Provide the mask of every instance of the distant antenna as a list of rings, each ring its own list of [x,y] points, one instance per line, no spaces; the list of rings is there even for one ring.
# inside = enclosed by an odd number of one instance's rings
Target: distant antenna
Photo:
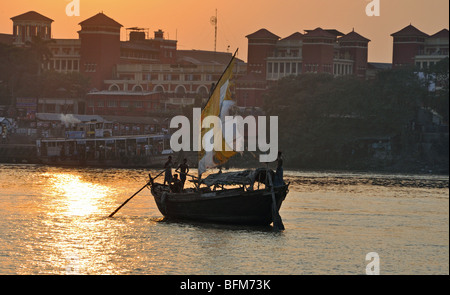
[[[210,21],[213,26],[214,24],[215,28],[215,33],[214,48],[214,52],[216,52],[217,44],[217,26],[218,22],[217,13],[217,8],[216,10],[216,15],[211,17]]]

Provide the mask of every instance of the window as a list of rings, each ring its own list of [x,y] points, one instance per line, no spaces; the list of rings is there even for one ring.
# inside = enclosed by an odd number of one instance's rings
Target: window
[[[268,73],[271,74],[272,74],[273,68],[273,64],[272,63],[268,63]]]
[[[120,90],[118,85],[111,85],[109,89],[111,91],[119,91]]]
[[[140,85],[135,85],[132,90],[134,92],[143,92],[144,90],[142,86]]]
[[[286,73],[289,74],[291,73],[291,63],[286,63]]]
[[[85,64],[85,71],[88,72],[96,72],[96,65],[98,64]]]
[[[185,81],[200,81],[201,79],[201,75],[200,75],[189,74],[185,75]]]
[[[284,63],[280,63],[280,73],[284,73],[285,69],[285,64]]]
[[[159,85],[155,87],[154,91],[160,93],[164,93],[164,89],[163,86]]]
[[[120,107],[125,108],[129,107],[129,102],[127,101],[121,101],[120,103]]]
[[[108,107],[117,107],[117,101],[111,100],[109,100],[108,103]]]
[[[56,110],[56,105],[54,104],[46,104],[45,107],[45,111],[48,112],[55,112]]]

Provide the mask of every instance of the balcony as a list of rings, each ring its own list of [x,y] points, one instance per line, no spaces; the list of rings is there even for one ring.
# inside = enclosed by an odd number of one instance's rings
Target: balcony
[[[162,102],[165,104],[168,104],[182,106],[193,105],[195,100],[194,98],[187,98],[185,97],[183,98],[172,97]]]

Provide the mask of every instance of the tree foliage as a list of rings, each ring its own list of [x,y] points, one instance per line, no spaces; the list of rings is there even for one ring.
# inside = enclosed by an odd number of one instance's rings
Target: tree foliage
[[[38,98],[43,97],[49,98],[84,97],[88,90],[89,80],[79,73],[59,73],[52,70],[48,70],[42,71],[41,65],[43,61],[47,60],[51,57],[50,52],[47,47],[48,42],[36,39],[26,47],[20,48],[10,45],[0,44],[0,104],[13,105],[15,97],[34,97]]]
[[[375,79],[370,81],[362,80],[352,76],[334,77],[328,74],[306,74],[284,78],[271,88],[265,99],[265,110],[268,115],[279,116],[279,147],[289,158],[289,162],[299,167],[312,167],[316,168],[344,166],[354,160],[367,156],[362,144],[366,139],[387,138],[393,138],[400,135],[415,115],[418,108],[423,105],[424,99],[427,95],[427,88],[417,76],[412,69],[400,69],[380,72]]]

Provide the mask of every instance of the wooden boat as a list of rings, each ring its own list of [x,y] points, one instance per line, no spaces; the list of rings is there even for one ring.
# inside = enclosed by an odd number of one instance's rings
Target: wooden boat
[[[279,186],[270,186],[271,179],[267,178],[274,178],[274,173],[270,170],[263,168],[252,171],[246,171],[216,174],[212,174],[205,179],[199,182],[206,187],[192,188],[187,189],[180,193],[171,192],[170,187],[151,181],[151,191],[160,212],[166,217],[173,219],[179,219],[220,223],[254,225],[270,225],[274,220],[274,213],[277,214],[288,192],[289,184],[283,184]],[[264,188],[258,189],[254,189],[254,185],[258,182],[258,186],[264,186]],[[226,188],[226,186],[231,186],[231,188]]]
[[[237,152],[232,149],[207,150],[203,149],[198,154],[198,163],[199,177],[195,177],[195,188],[182,191],[158,183],[150,176],[149,184],[159,211],[165,216],[171,218],[213,222],[219,222],[239,224],[268,225],[273,222],[274,227],[283,231],[284,227],[278,212],[288,192],[289,184],[285,184],[279,175],[275,176],[272,170],[264,168],[227,173],[216,173],[202,179],[201,175],[209,169],[222,166]],[[227,115],[228,109],[224,105],[230,105],[234,103],[230,88],[232,84],[233,70],[237,51],[216,85],[208,101],[202,110],[201,115],[202,119],[212,115],[222,119]],[[202,137],[207,133],[216,136],[215,131],[211,126],[207,128],[201,128]],[[222,131],[222,145],[224,141],[228,148],[233,147],[234,143],[225,138]],[[257,189],[253,188],[257,183]],[[264,187],[260,189],[261,183]],[[201,121],[199,126],[203,126]]]

